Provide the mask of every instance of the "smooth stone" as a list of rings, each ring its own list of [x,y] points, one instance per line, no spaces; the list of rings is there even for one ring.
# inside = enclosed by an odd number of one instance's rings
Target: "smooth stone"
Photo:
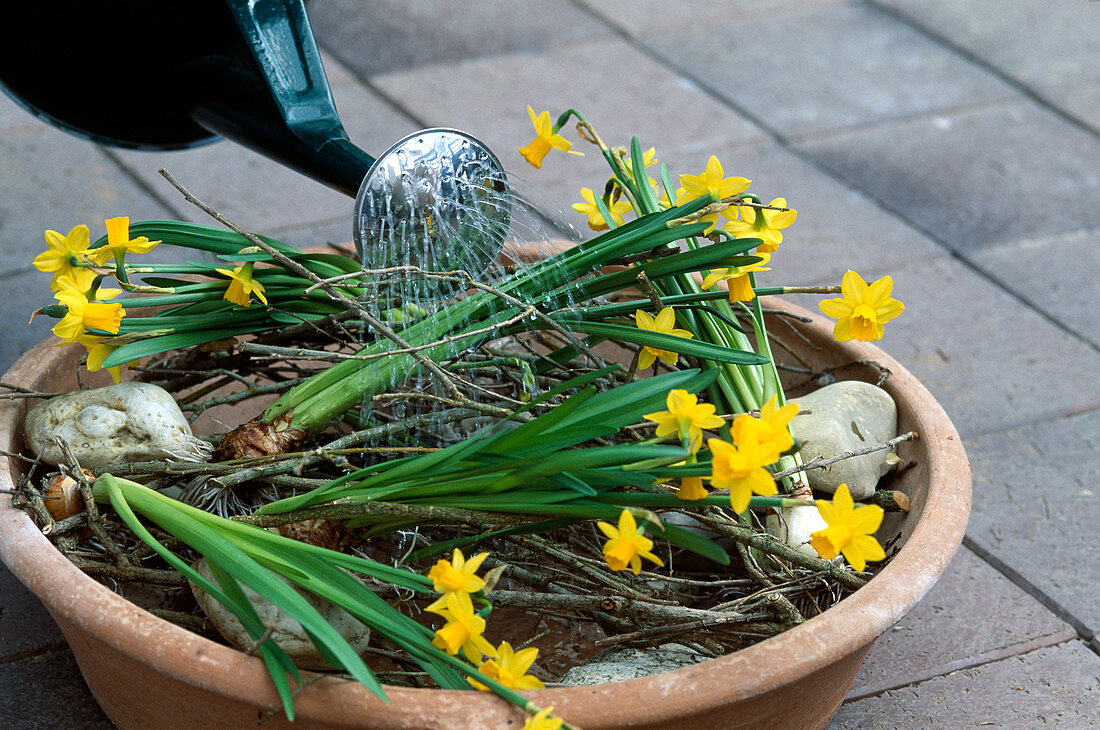
[[[28,412],[24,425],[25,440],[34,453],[46,462],[57,464],[64,458],[54,438],[63,438],[82,466],[94,470],[116,461],[128,462],[169,459],[189,461],[204,461],[210,452],[210,445],[192,435],[190,426],[175,400],[164,388],[148,383],[126,382],[105,387],[82,390],[58,396],[37,405]]]
[[[319,670],[330,670],[334,669],[322,656],[300,624],[288,614],[247,586],[241,584],[242,590],[256,611],[264,626],[272,631],[271,640],[275,641],[300,668]],[[370,637],[369,628],[342,608],[297,587],[284,580],[312,606],[360,654],[367,649]],[[193,594],[212,625],[235,648],[245,651],[253,646],[254,640],[234,614],[206,592],[191,583]],[[216,581],[203,559],[194,566],[198,572],[216,585]]]
[[[885,442],[897,436],[897,410],[894,401],[886,391],[874,385],[860,381],[841,381],[822,388],[796,400],[800,408],[811,413],[797,416],[790,422],[791,432],[803,443],[801,452],[804,463],[818,457],[827,459],[848,451],[859,450]],[[844,459],[823,468],[810,469],[806,472],[811,488],[833,494],[840,484],[847,484],[853,499],[862,500],[872,496],[880,478],[892,468],[889,458],[893,451],[885,449],[865,455]]]
[[[570,669],[561,679],[563,685],[590,685],[614,682],[644,677],[690,666],[705,661],[708,657],[680,644],[670,643],[655,647],[635,648],[612,648],[601,652],[584,664]]]

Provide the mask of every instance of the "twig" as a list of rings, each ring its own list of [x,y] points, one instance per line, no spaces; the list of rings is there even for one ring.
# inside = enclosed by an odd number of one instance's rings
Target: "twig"
[[[82,497],[85,503],[85,512],[88,526],[118,566],[130,566],[129,560],[121,550],[107,534],[100,520],[98,508],[93,495],[91,486],[83,470],[67,442],[58,435],[53,438],[61,450],[66,463],[70,468],[70,475],[77,483]]]
[[[768,622],[748,622],[739,616],[722,616],[714,618],[697,620],[644,629],[624,634],[610,636],[592,641],[595,647],[605,647],[629,642],[662,638],[676,634],[690,632],[731,625],[736,625],[742,634],[757,631],[766,636],[771,636],[782,632],[786,627]]]
[[[823,468],[842,460],[872,453],[883,450],[894,450],[897,445],[903,442],[920,438],[916,431],[910,431],[886,442],[862,449],[847,451],[833,457],[825,458],[818,456],[803,464],[789,469],[774,473],[772,476],[777,480],[786,476],[812,469]]]
[[[111,564],[80,559],[73,556],[69,556],[70,561],[83,572],[95,576],[105,576],[121,582],[140,582],[174,586],[188,586],[187,578],[174,570],[162,570],[131,565]]]
[[[493,605],[532,609],[575,610],[606,613],[618,617],[661,621],[680,622],[691,620],[752,621],[767,617],[767,613],[739,614],[723,613],[674,605],[665,605],[647,600],[611,595],[600,596],[518,591],[495,590],[487,595]]]

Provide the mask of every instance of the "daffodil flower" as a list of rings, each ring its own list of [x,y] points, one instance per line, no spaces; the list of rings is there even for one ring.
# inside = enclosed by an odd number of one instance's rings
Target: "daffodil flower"
[[[541,168],[542,161],[552,148],[583,156],[583,153],[571,151],[572,143],[561,136],[553,126],[548,111],[542,111],[537,117],[532,107],[528,105],[527,109],[536,133],[535,139],[529,144],[518,151],[531,165],[537,168]]]
[[[128,216],[123,216],[104,220],[107,231],[107,242],[104,246],[87,251],[88,255],[95,263],[102,265],[127,253],[143,254],[152,250],[161,241],[150,241],[145,235],[134,239],[130,239],[128,230],[129,220]]]
[[[86,367],[89,372],[95,372],[101,369],[105,358],[116,350],[117,346],[106,344],[105,337],[86,334],[78,336],[77,341],[87,349]],[[116,384],[121,381],[121,365],[106,368]]]
[[[762,446],[772,445],[775,451],[775,456],[772,461],[778,459],[779,455],[792,447],[793,441],[789,428],[789,423],[798,412],[799,408],[797,403],[788,403],[778,408],[778,398],[774,395],[761,407],[758,419],[746,414],[736,417],[731,426],[731,436],[734,443],[746,438],[745,431],[753,431],[758,444]]]
[[[526,690],[531,689],[541,689],[545,687],[544,683],[535,676],[526,673],[537,657],[539,649],[530,647],[515,651],[507,641],[503,641],[497,649],[497,656],[482,663],[478,668],[481,673],[510,689]],[[486,685],[469,677],[468,682],[477,689],[485,691],[491,689]]]
[[[703,477],[682,477],[676,496],[680,499],[687,501],[698,501],[708,496],[709,492],[703,484]]]
[[[834,339],[842,342],[851,340],[870,341],[881,339],[884,333],[884,324],[899,316],[904,308],[904,303],[890,297],[892,289],[892,277],[885,276],[868,285],[856,271],[848,270],[842,278],[842,298],[824,300],[819,303],[820,310],[827,316],[837,319],[833,332]]]
[[[608,224],[596,203],[594,191],[588,188],[581,188],[581,194],[585,202],[571,204],[574,210],[588,217],[588,226],[595,231],[605,230],[609,228]],[[616,227],[623,225],[625,221],[623,214],[630,211],[632,207],[628,199],[620,199],[612,202],[607,208]]]
[[[230,278],[229,284],[223,298],[239,306],[246,307],[250,306],[251,297],[253,293],[263,304],[267,305],[267,300],[264,294],[265,288],[261,283],[253,279],[253,262],[246,262],[232,270],[224,269],[216,269],[216,271]]]
[[[690,339],[694,336],[687,330],[674,328],[675,322],[675,313],[672,307],[663,307],[655,318],[642,310],[636,310],[635,315],[636,326],[640,329],[683,337]],[[643,370],[649,368],[658,358],[669,366],[677,364],[679,353],[648,346],[643,346],[639,356],[638,367]]]
[[[117,335],[125,311],[120,304],[102,301],[118,295],[119,289],[101,289],[97,291],[94,300],[90,301],[85,293],[71,277],[63,277],[58,280],[59,288],[54,297],[69,310],[52,329],[54,334],[64,340],[66,344],[74,342],[90,328]]]
[[[722,229],[739,239],[746,238],[760,238],[763,242],[755,249],[759,253],[774,253],[782,241],[783,235],[779,229],[787,228],[795,221],[797,210],[778,210],[758,209],[751,206],[733,206],[721,211],[722,216],[732,220]],[[768,205],[777,208],[787,208],[786,198],[775,198]]]
[[[554,709],[554,706],[548,706],[529,718],[521,730],[560,730],[563,724],[563,719],[550,716]]]
[[[612,571],[623,571],[629,566],[635,576],[641,571],[641,558],[645,558],[662,567],[664,563],[650,551],[654,544],[651,540],[639,534],[636,522],[629,510],[625,509],[621,512],[617,528],[606,522],[600,521],[596,525],[609,539],[603,549],[604,557]]]
[[[767,496],[777,494],[777,489],[773,476],[764,468],[778,458],[771,444],[762,445],[758,441],[754,432],[748,431],[737,445],[718,439],[708,439],[708,446],[712,455],[712,469],[711,482],[713,487],[719,489],[729,489],[732,510],[742,514],[748,507],[752,494]]]
[[[709,194],[717,200],[721,200],[741,193],[749,187],[751,181],[743,177],[724,177],[724,170],[717,157],[712,155],[709,159],[703,174],[698,176],[687,174],[681,174],[679,180],[681,187],[675,204],[679,205]],[[709,233],[715,226],[718,216],[717,212],[698,219],[711,225],[703,233]]]
[[[761,261],[747,265],[722,268],[711,270],[704,279],[702,285],[704,289],[710,288],[720,281],[727,281],[729,302],[750,301],[757,295],[753,290],[749,274],[750,272],[767,271],[771,268],[763,266],[770,261],[770,255],[766,253],[759,253]]]
[[[666,403],[668,410],[644,415],[644,418],[657,424],[656,435],[659,439],[674,434],[681,434],[688,441],[690,452],[695,453],[702,444],[702,430],[721,427],[724,421],[715,414],[715,406],[711,404],[699,403],[697,396],[682,389],[671,389],[667,396]]]
[[[484,619],[474,613],[469,593],[461,592],[449,592],[430,605],[425,610],[442,616],[446,621],[445,625],[436,631],[432,644],[451,655],[456,655],[461,651],[471,663],[479,663],[483,655],[496,656],[496,649],[482,636],[486,623]]]
[[[884,510],[876,505],[863,505],[856,508],[846,484],[841,484],[836,491],[832,503],[825,500],[817,500],[818,511],[829,527],[812,533],[810,544],[822,558],[831,559],[841,553],[856,572],[863,572],[867,561],[879,561],[885,558],[884,550],[873,535],[882,522]]]
[[[439,593],[458,592],[473,593],[485,587],[485,581],[475,574],[487,556],[488,552],[483,552],[467,560],[458,548],[453,550],[452,560],[440,559],[428,573],[428,578],[432,580],[434,588]]]
[[[75,271],[86,270],[74,265],[88,249],[89,243],[89,228],[84,225],[79,225],[72,228],[67,235],[63,236],[58,231],[48,230],[43,233],[48,249],[34,258],[33,265],[40,271],[54,273],[51,282],[51,290],[56,292],[58,279]]]

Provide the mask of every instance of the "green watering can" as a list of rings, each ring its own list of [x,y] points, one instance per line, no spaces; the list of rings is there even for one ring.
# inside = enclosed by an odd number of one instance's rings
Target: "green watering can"
[[[419,131],[400,140],[376,160],[349,140],[337,112],[302,0],[35,0],[11,4],[5,11],[7,31],[0,47],[0,86],[23,107],[49,123],[99,143],[138,149],[182,149],[227,137],[355,198],[353,234],[364,267],[410,263],[437,270],[464,269],[478,275],[496,259],[509,226],[512,200],[503,166],[484,144],[464,132],[443,128]]]

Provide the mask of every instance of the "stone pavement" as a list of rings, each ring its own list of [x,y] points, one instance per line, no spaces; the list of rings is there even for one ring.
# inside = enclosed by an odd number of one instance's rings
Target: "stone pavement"
[[[774,263],[799,283],[832,282],[849,266],[871,278],[890,272],[907,313],[889,328],[883,345],[925,381],[955,420],[973,462],[974,513],[966,542],[948,573],[916,609],[877,643],[832,728],[1100,727],[1100,538],[1100,326],[1095,319],[1100,213],[1100,2],[1019,0],[878,0],[871,2],[792,0],[544,0],[538,4],[491,0],[457,6],[443,0],[317,0],[311,10],[339,107],[353,140],[376,154],[406,132],[435,124],[463,128],[484,140],[553,205],[568,211],[580,188],[604,177],[600,157],[553,155],[535,172],[514,152],[531,138],[526,104],[542,109],[580,108],[609,141],[636,132],[673,171],[698,173],[712,152],[767,200],[783,194],[800,213]],[[44,317],[24,326],[28,313],[47,299],[46,277],[30,267],[46,227],[64,231],[83,221],[99,232],[104,217],[201,219],[154,172],[163,165],[206,201],[247,227],[298,244],[350,239],[349,200],[228,142],[186,152],[155,154],[100,148],[46,126],[0,98],[0,239],[4,257],[0,370],[49,332]],[[111,727],[84,688],[66,646],[33,597],[0,569],[0,713],[6,727]]]

